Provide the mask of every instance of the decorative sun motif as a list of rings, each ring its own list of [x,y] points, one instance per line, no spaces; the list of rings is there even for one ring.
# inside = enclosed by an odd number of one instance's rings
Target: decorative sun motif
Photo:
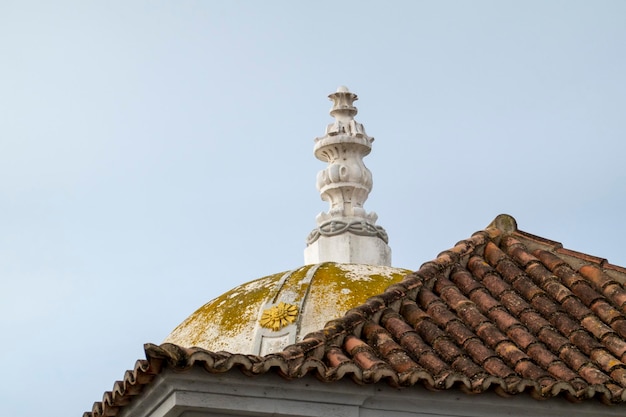
[[[298,314],[298,307],[294,305],[281,302],[280,303],[264,311],[260,320],[261,326],[272,329],[273,331],[277,331],[295,321]]]

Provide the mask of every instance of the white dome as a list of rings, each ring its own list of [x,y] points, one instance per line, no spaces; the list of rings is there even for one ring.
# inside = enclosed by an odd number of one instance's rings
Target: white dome
[[[186,347],[201,347],[211,351],[227,351],[233,353],[258,354],[262,355],[281,350],[288,345],[303,339],[306,334],[322,329],[328,321],[341,317],[350,309],[361,304],[373,295],[382,293],[386,287],[399,281],[411,271],[392,267],[333,263],[308,265],[295,270],[267,276],[239,286],[214,299],[198,309],[174,330],[164,341]]]

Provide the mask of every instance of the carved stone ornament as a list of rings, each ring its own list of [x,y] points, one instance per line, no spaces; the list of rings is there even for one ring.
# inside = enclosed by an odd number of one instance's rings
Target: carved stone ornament
[[[330,113],[336,120],[328,125],[324,136],[315,139],[314,153],[317,159],[328,163],[328,166],[317,174],[317,187],[323,200],[330,204],[329,211],[320,213],[316,218],[318,227],[309,234],[307,245],[313,243],[321,236],[334,236],[344,233],[351,233],[362,236],[377,237],[388,243],[387,234],[381,226],[376,226],[377,215],[373,212],[367,213],[363,206],[373,186],[372,175],[368,168],[364,165],[363,158],[370,153],[374,138],[367,135],[363,126],[353,118],[358,113],[354,103],[359,97],[343,86],[329,96],[333,103]]]
[[[260,320],[261,326],[276,331],[290,324],[294,323],[298,315],[298,307],[294,305],[281,302],[276,305],[264,311]]]
[[[386,243],[388,243],[388,236],[385,230],[380,226],[363,221],[359,221],[347,222],[339,220],[333,220],[321,225],[310,233],[307,239],[307,244],[312,244],[321,236],[333,236],[348,232],[356,235],[378,237]]]

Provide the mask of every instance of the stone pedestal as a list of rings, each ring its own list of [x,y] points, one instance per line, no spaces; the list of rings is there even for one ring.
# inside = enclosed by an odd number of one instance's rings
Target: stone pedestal
[[[391,248],[381,239],[368,236],[360,236],[349,233],[345,233],[339,235],[327,237],[322,235],[314,242],[305,248],[304,252],[305,264],[314,264],[326,262],[331,262],[391,266]]]

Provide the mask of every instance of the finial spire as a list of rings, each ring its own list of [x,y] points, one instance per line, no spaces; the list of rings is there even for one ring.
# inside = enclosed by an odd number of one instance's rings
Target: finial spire
[[[372,188],[372,174],[362,161],[371,151],[371,146],[374,138],[367,135],[363,126],[354,119],[358,111],[353,102],[359,98],[346,87],[342,86],[328,97],[334,102],[329,114],[336,120],[328,125],[324,136],[315,139],[314,152],[317,159],[328,163],[328,167],[317,174],[317,187],[323,200],[330,204],[329,211],[320,213],[316,218],[318,227],[309,234],[305,251],[305,264],[318,263],[328,261],[391,266],[391,255],[386,232],[382,227],[375,225],[378,216],[373,212],[367,213],[363,206]]]

